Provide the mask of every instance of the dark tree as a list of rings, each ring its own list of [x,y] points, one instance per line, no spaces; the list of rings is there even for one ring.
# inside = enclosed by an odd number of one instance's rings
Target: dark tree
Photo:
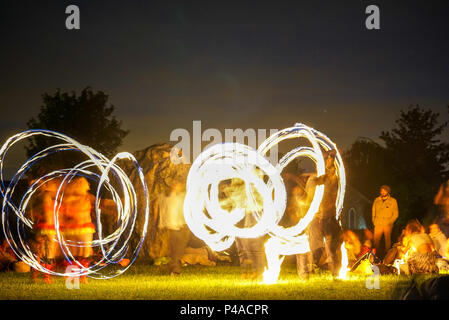
[[[351,146],[348,150],[343,153],[344,162],[346,170],[348,184],[355,188],[360,192],[370,199],[374,199],[379,194],[379,188],[382,184],[391,183],[389,180],[390,174],[390,168],[387,164],[386,153],[386,149],[379,144],[372,140],[367,138],[358,138]]]
[[[438,113],[433,112],[432,110],[415,106],[402,111],[392,130],[382,132],[379,138],[383,141],[383,145],[368,139],[358,139],[343,155],[348,178],[348,184],[354,187],[371,199],[377,196],[379,192],[379,187],[383,184],[391,185],[393,195],[398,201],[400,214],[398,224],[402,225],[412,218],[417,218],[426,223],[432,219],[431,212],[433,198],[436,193],[441,182],[448,176],[449,154],[449,144],[440,140],[447,126],[446,122],[441,123]]]
[[[390,131],[382,132],[380,139],[384,141],[386,148],[388,162],[391,167],[392,179],[392,187],[399,201],[400,211],[400,222],[404,223],[409,219],[414,218],[423,219],[431,206],[433,197],[443,179],[447,174],[447,166],[449,162],[449,144],[440,140],[448,122],[440,123],[439,114],[429,109],[416,106],[400,112],[400,117],[396,121],[396,127]]]
[[[46,93],[42,94],[43,104],[37,117],[29,120],[27,124],[30,129],[46,129],[56,131],[67,135],[109,157],[113,156],[121,144],[123,139],[129,132],[122,129],[122,122],[117,120],[113,115],[114,109],[114,105],[108,105],[108,97],[103,91],[93,92],[88,86],[80,92],[78,97],[75,92],[70,93],[62,92],[58,89],[54,95]],[[26,152],[29,157],[56,142],[41,136],[34,137],[26,147]],[[53,158],[53,162],[70,161],[70,157],[64,156]]]

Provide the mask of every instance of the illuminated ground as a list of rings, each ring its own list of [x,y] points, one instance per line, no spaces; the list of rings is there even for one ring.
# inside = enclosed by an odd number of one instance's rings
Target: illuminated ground
[[[347,281],[332,281],[327,274],[313,276],[308,282],[300,281],[297,277],[293,266],[287,266],[281,273],[281,278],[279,283],[275,285],[265,285],[241,279],[239,267],[224,266],[210,267],[185,267],[181,275],[176,277],[161,274],[159,267],[136,265],[130,268],[127,273],[117,278],[109,280],[89,280],[89,284],[81,284],[79,290],[66,290],[64,279],[58,277],[52,285],[33,283],[29,274],[17,274],[12,272],[0,273],[0,299],[190,299],[278,299],[282,300],[293,299],[391,299],[395,294],[404,290],[410,284],[410,279],[405,276],[380,276],[380,289],[374,289],[370,290],[366,288],[366,276],[353,276]]]

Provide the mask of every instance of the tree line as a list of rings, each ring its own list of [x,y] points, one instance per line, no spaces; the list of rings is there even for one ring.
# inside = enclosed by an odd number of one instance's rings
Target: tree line
[[[412,218],[431,219],[432,200],[442,182],[449,177],[449,143],[442,138],[447,132],[448,123],[441,120],[441,115],[427,108],[416,105],[402,110],[395,122],[395,126],[390,130],[381,132],[379,137],[380,143],[368,138],[358,138],[343,154],[348,183],[367,197],[373,199],[378,195],[379,187],[384,184],[390,185],[400,207],[400,217],[397,224],[403,225]],[[114,116],[115,107],[108,103],[108,95],[101,91],[94,92],[90,87],[85,87],[78,96],[75,92],[68,93],[58,90],[53,94],[44,93],[39,114],[29,120],[27,124],[30,129],[47,129],[66,134],[108,156],[114,155],[129,131],[122,128],[123,123]],[[27,156],[31,156],[55,142],[38,136],[32,139],[26,147]],[[52,164],[46,164],[46,171],[58,166],[62,163],[69,165],[78,161],[75,156],[68,159],[54,155]]]

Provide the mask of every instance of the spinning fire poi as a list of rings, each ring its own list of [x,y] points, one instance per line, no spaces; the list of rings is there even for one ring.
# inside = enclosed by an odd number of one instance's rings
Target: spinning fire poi
[[[71,277],[88,276],[93,278],[104,279],[118,276],[127,270],[138,255],[146,234],[149,216],[149,199],[147,187],[142,170],[132,154],[125,152],[119,153],[111,160],[89,147],[81,144],[68,136],[48,130],[30,130],[11,136],[0,149],[0,190],[3,198],[2,211],[2,222],[3,232],[11,248],[20,259],[36,270],[46,274]],[[6,154],[14,144],[34,136],[40,136],[57,139],[62,142],[38,152],[22,164],[8,184],[4,179],[3,172]],[[16,190],[19,182],[32,166],[53,154],[68,151],[80,152],[87,159],[72,167],[53,171],[34,180],[23,195]],[[115,201],[117,212],[117,228],[111,233],[104,236],[101,219],[100,203],[105,192]],[[135,187],[122,169],[115,163],[120,160],[128,161],[136,167],[139,178],[140,187],[144,195],[143,212],[139,212]],[[68,271],[59,271],[54,268],[54,259],[59,249],[68,264],[77,267]],[[143,214],[145,222],[141,230],[134,230],[138,214]],[[27,240],[27,234],[37,233],[38,245],[33,247]],[[133,232],[137,232],[140,240],[134,248],[130,247],[129,242]],[[29,210],[34,197],[38,196],[42,202],[40,208]],[[89,186],[88,180],[97,183],[95,197],[88,194]],[[117,265],[126,257],[131,261],[127,266],[118,269]],[[92,253],[92,248],[96,249],[99,258],[87,262]],[[91,219],[91,209],[94,209],[96,219]],[[29,218],[28,211],[34,211]],[[98,236],[93,239],[93,232]]]
[[[286,208],[287,193],[281,175],[282,170],[293,160],[300,157],[307,157],[315,163],[318,177],[325,174],[325,166],[323,151],[336,150],[335,164],[338,181],[338,191],[335,207],[337,220],[341,212],[343,204],[346,181],[343,162],[336,146],[329,138],[320,132],[303,124],[298,123],[291,127],[278,131],[263,142],[256,151],[248,146],[237,143],[226,143],[214,145],[203,152],[196,158],[188,174],[186,187],[187,191],[184,204],[184,216],[187,224],[195,235],[207,243],[213,250],[221,251],[230,247],[236,238],[256,238],[266,234],[270,235],[265,247],[268,266],[263,275],[264,283],[275,283],[278,278],[284,255],[290,255],[310,252],[308,236],[305,231],[319,209],[324,191],[324,185],[317,185],[309,209],[305,215],[296,225],[286,228],[278,225]],[[224,209],[219,198],[219,189],[221,182],[238,179],[245,183],[246,205],[239,204],[229,211]],[[273,147],[285,139],[306,138],[312,146],[302,146],[295,148],[282,157],[274,167],[265,156]],[[239,227],[238,224],[250,210],[256,222],[250,226]]]

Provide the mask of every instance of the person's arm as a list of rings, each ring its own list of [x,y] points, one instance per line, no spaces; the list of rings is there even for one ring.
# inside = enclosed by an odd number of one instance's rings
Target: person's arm
[[[314,178],[315,185],[320,185],[324,184],[329,177],[332,176],[332,172],[330,170],[326,170],[326,173],[320,176]]]
[[[372,209],[372,221],[374,225],[375,216],[376,218],[376,198],[373,202]]]

